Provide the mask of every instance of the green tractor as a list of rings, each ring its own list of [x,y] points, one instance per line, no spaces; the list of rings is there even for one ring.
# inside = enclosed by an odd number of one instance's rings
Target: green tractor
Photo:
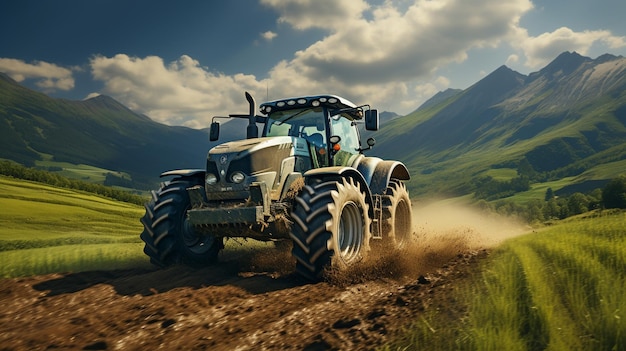
[[[227,142],[214,147],[208,152],[206,169],[174,170],[162,173],[161,177],[173,177],[153,193],[141,221],[144,227],[141,238],[145,243],[144,251],[153,263],[162,267],[174,264],[205,265],[216,261],[226,238],[248,238],[264,241],[275,241],[278,247],[290,242],[297,273],[313,281],[322,279],[327,268],[344,269],[366,258],[372,246],[388,249],[399,248],[407,244],[412,234],[411,203],[404,181],[411,179],[407,168],[400,162],[365,156],[363,152],[372,148],[375,143],[373,138],[367,139],[367,146],[361,145],[358,124],[364,121],[366,130],[378,130],[378,112],[367,105],[358,106],[343,98],[333,95],[306,96],[266,102],[260,106],[261,115],[256,115],[254,98],[246,92],[250,114],[214,117],[210,132],[210,141],[218,141],[220,125],[214,118],[248,118],[247,139]],[[258,124],[264,126],[259,138]]]

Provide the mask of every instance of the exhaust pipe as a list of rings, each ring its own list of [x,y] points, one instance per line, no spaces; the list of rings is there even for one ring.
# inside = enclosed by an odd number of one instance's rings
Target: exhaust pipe
[[[258,138],[258,127],[256,124],[256,106],[255,101],[251,94],[245,91],[245,97],[249,104],[249,113],[248,117],[249,119],[249,123],[247,127],[247,139]]]

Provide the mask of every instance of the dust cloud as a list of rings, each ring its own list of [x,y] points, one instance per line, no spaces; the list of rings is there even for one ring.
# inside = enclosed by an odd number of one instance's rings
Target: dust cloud
[[[440,201],[427,204],[413,205],[413,222],[412,241],[401,249],[394,249],[384,243],[373,241],[369,252],[365,260],[347,268],[326,271],[325,280],[333,285],[345,286],[362,283],[373,280],[389,279],[400,281],[413,280],[422,275],[441,269],[452,260],[496,246],[504,240],[529,232],[531,228],[524,224],[494,213],[488,213],[465,206]],[[294,276],[295,259],[291,255],[291,245],[265,243],[249,246],[242,243],[236,250],[229,251],[222,258],[235,266],[241,277],[264,275],[274,278]]]
[[[529,226],[516,220],[494,213],[489,213],[466,206],[448,203],[444,201],[440,201],[413,207],[413,227],[418,241],[424,241],[431,245],[440,242],[460,241],[469,249],[491,248],[505,240],[528,232],[532,230]]]
[[[404,282],[415,279],[430,272],[447,269],[448,262],[476,254],[482,250],[492,248],[507,239],[529,232],[530,228],[522,223],[494,213],[485,213],[469,207],[439,201],[413,208],[413,230],[411,243],[400,249],[393,249],[383,244],[373,244],[367,259],[346,269],[327,271],[326,280],[334,285],[347,286],[373,280],[388,279]]]

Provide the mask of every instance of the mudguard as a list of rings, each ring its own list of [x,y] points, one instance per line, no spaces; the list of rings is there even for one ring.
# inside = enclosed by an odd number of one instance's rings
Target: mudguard
[[[331,167],[327,167],[312,169],[304,173],[303,176],[307,185],[310,179],[322,179],[329,176],[336,176],[349,177],[359,182],[360,186],[366,193],[366,201],[369,206],[369,214],[370,218],[373,218],[374,210],[374,203],[371,190],[364,176],[356,168],[345,166],[335,166]]]
[[[365,156],[355,161],[357,171],[362,174],[369,187],[372,194],[383,194],[387,188],[391,178],[402,180],[410,180],[410,175],[408,169],[402,162],[389,160],[385,160],[375,157],[365,157]]]

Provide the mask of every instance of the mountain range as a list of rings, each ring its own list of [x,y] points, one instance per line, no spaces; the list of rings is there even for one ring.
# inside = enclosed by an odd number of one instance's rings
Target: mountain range
[[[414,175],[410,188],[419,193],[435,193],[457,195],[469,192],[468,180],[482,175],[497,174],[494,169],[516,169],[523,159],[527,160],[535,172],[542,174],[544,181],[567,178],[569,183],[581,183],[600,180],[604,181],[626,170],[626,105],[626,61],[624,57],[606,54],[594,59],[582,56],[574,52],[564,52],[538,72],[524,75],[502,66],[465,90],[450,90],[436,95],[411,114],[389,122],[379,135],[376,154],[385,158],[397,158],[405,162]]]
[[[402,117],[392,113],[381,113],[381,129],[373,134],[378,144],[367,154],[403,161],[413,174],[408,186],[414,195],[460,195],[472,192],[472,179],[514,171],[524,159],[544,181],[566,179],[565,185],[605,181],[626,169],[626,58],[606,54],[594,59],[572,52],[564,52],[539,71],[524,76],[503,65],[467,89],[451,89],[438,93],[410,114]],[[0,72],[0,157],[31,166],[46,160],[50,161],[89,165],[131,175],[135,187],[148,188],[156,184],[161,171],[178,168],[204,168],[207,150],[214,145],[209,142],[207,130],[168,126],[152,121],[149,117],[132,111],[113,99],[104,95],[81,101],[55,99],[22,86]],[[239,126],[229,127],[229,122],[223,125],[221,141],[244,137]]]

